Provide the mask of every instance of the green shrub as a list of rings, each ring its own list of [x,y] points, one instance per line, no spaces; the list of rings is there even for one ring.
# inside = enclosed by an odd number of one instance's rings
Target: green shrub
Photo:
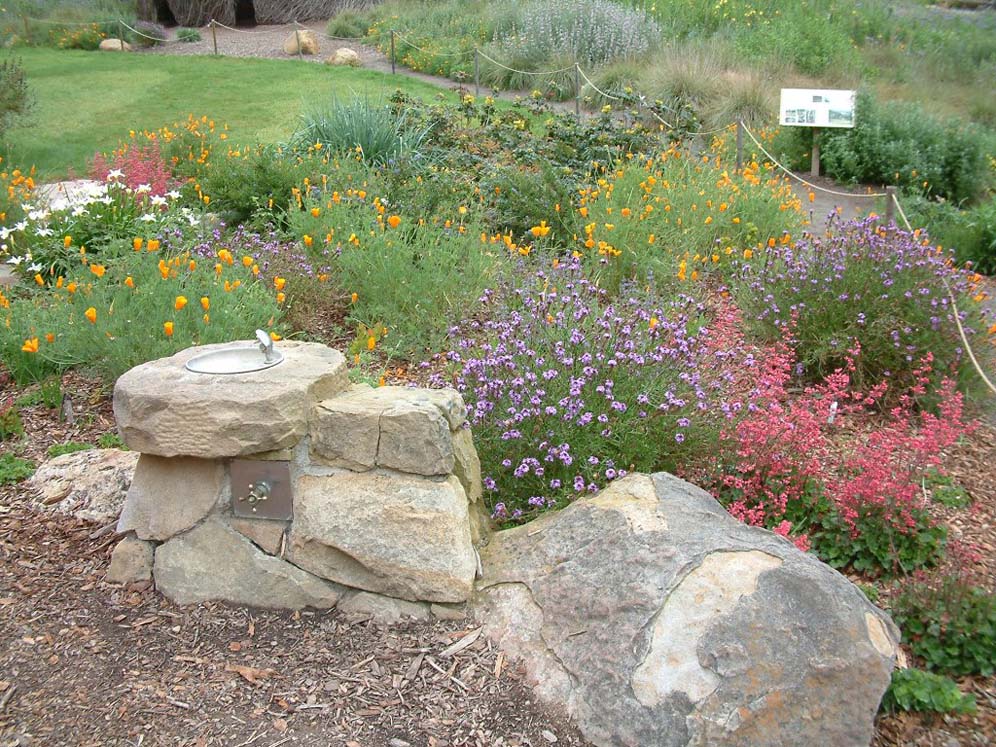
[[[962,693],[955,682],[946,677],[915,669],[898,669],[893,671],[890,685],[883,697],[880,710],[891,711],[930,711],[940,713],[975,713],[976,705],[974,696]]]
[[[910,200],[904,207],[913,225],[925,227],[935,242],[954,251],[959,264],[969,263],[972,269],[984,274],[996,274],[996,196],[984,202],[967,208],[959,208],[950,202],[921,199]]]
[[[38,387],[32,391],[21,396],[15,402],[16,407],[26,407],[42,405],[51,410],[57,410],[62,407],[63,399],[60,377],[52,377],[40,382]]]
[[[181,27],[177,29],[177,39],[182,42],[191,43],[201,41],[202,37],[198,29],[186,27]]]
[[[356,153],[367,163],[381,164],[418,156],[431,130],[431,125],[412,126],[406,111],[396,112],[385,102],[376,102],[357,96],[345,100],[334,96],[329,101],[314,105],[302,115],[302,122],[291,140],[297,148],[303,149],[318,143],[335,153]]]
[[[924,486],[929,492],[933,501],[949,508],[967,508],[971,503],[971,498],[966,489],[952,479],[935,468],[931,468],[924,479]]]
[[[295,201],[294,190],[300,188],[304,177],[318,168],[315,162],[303,163],[293,154],[287,152],[277,146],[259,146],[255,148],[234,148],[242,155],[214,158],[200,180],[203,193],[210,196],[212,208],[218,211],[227,222],[234,223],[245,221],[257,211],[263,209],[286,212]]]
[[[996,669],[996,597],[988,590],[972,585],[968,579],[956,574],[942,574],[933,584],[922,578],[914,578],[901,587],[892,604],[892,612],[914,654],[924,660],[928,669],[954,675],[981,674],[989,677]]]
[[[120,436],[115,432],[109,432],[99,435],[97,443],[98,447],[102,449],[108,449],[112,448],[126,450],[124,443]]]
[[[2,143],[5,133],[30,111],[32,104],[32,100],[23,67],[20,61],[9,58],[0,62],[0,143]]]
[[[985,165],[980,133],[976,127],[954,119],[943,120],[930,115],[915,105],[877,102],[868,92],[861,92],[857,98],[854,128],[823,133],[821,144],[821,161],[827,175],[840,181],[898,185],[913,192],[944,198],[958,203],[976,198],[985,187]]]
[[[0,441],[6,441],[22,437],[25,433],[22,419],[15,403],[8,403],[8,405],[0,411]]]
[[[364,16],[355,11],[350,10],[346,10],[339,13],[329,20],[326,29],[327,34],[332,37],[338,37],[344,39],[358,39],[364,37],[367,31],[367,24]]]
[[[52,444],[47,451],[47,457],[52,458],[67,454],[75,453],[82,451],[91,450],[95,447],[91,444],[73,441],[57,444]]]
[[[0,456],[0,485],[7,485],[19,482],[31,476],[34,472],[35,467],[34,463],[29,460],[19,458],[10,453],[5,453]]]

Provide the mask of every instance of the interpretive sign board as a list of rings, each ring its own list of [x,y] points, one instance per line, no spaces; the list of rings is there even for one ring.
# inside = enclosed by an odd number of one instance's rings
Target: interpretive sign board
[[[855,92],[850,90],[801,89],[781,89],[779,123],[784,126],[798,126],[820,128],[854,128]]]

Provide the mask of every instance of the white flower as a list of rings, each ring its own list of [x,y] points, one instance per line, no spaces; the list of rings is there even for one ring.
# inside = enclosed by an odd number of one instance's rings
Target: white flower
[[[197,226],[200,222],[198,217],[192,214],[187,216],[187,219],[190,226]]]
[[[40,237],[44,237],[46,238],[51,236],[55,233],[52,229],[45,227],[47,228],[38,228],[36,231],[36,235]]]
[[[28,225],[27,221],[23,220],[13,226],[15,231],[24,231]]]
[[[6,241],[13,232],[13,230],[4,226],[0,226],[0,240]]]
[[[72,217],[78,217],[83,216],[88,214],[87,209],[83,206],[76,206],[71,212]]]
[[[145,214],[140,217],[140,220],[147,223],[156,221],[156,217],[152,214]]]
[[[28,213],[28,218],[32,220],[42,220],[48,217],[49,213],[45,210],[36,210]]]
[[[21,264],[24,260],[24,258],[20,256],[16,256],[8,259],[8,264],[15,267]]]
[[[107,179],[108,181],[122,178],[124,175],[123,171],[119,169],[114,169],[109,171],[107,175]]]
[[[141,194],[151,192],[151,185],[147,184],[142,184],[135,188],[135,194]]]
[[[111,205],[114,199],[109,196],[104,196],[95,201],[105,205]]]
[[[26,203],[21,205],[21,207],[22,211],[27,212],[34,210],[34,206]]]
[[[175,190],[171,190],[165,194],[165,195],[171,199],[178,199],[181,195],[179,191]]]
[[[156,195],[151,197],[150,201],[152,206],[163,206],[167,204],[167,201],[165,197]]]
[[[43,269],[43,265],[40,263],[33,263],[28,267],[28,271],[36,273],[41,271]]]

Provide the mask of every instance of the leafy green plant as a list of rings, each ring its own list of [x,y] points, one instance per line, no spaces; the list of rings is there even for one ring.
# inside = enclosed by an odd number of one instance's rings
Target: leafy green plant
[[[917,669],[898,669],[893,671],[890,685],[883,697],[880,709],[887,711],[930,711],[940,713],[975,713],[976,707],[974,695],[962,693],[955,682],[943,676]]]
[[[972,584],[969,579],[959,574],[944,574],[933,582],[921,577],[916,577],[902,585],[892,604],[893,615],[915,655],[923,659],[928,669],[955,675],[980,674],[987,676],[996,671],[996,599],[991,592]]]
[[[182,42],[191,43],[201,41],[202,37],[198,29],[186,27],[181,27],[177,29],[177,39]]]
[[[967,491],[950,477],[934,468],[928,471],[924,479],[924,487],[929,490],[932,500],[949,508],[967,508],[971,503],[971,498]]]
[[[265,208],[280,213],[288,211],[294,200],[294,190],[300,187],[304,177],[320,168],[317,160],[300,161],[278,146],[259,146],[255,148],[236,148],[242,155],[216,159],[200,181],[204,193],[210,196],[212,208],[220,212],[227,221],[240,222],[248,219],[255,212]]]
[[[14,403],[15,407],[21,408],[42,405],[51,410],[57,410],[62,406],[63,398],[61,379],[57,377],[51,377],[40,382],[37,388],[19,397]]]
[[[48,448],[47,453],[48,457],[52,458],[67,454],[94,449],[93,444],[73,441],[57,444],[53,444]]]
[[[34,472],[35,466],[33,462],[25,459],[19,458],[10,453],[5,453],[0,456],[0,485],[5,485],[17,483],[31,476]]]
[[[126,448],[122,439],[116,432],[109,432],[101,434],[98,438],[97,444],[100,449],[108,449],[112,448],[125,450]]]
[[[344,39],[358,39],[365,36],[367,29],[367,24],[363,16],[356,11],[350,10],[343,10],[328,21],[326,32],[330,37],[338,37]]]

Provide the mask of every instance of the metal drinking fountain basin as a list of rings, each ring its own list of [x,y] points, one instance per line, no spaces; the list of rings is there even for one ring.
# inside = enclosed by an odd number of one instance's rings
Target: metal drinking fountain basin
[[[195,356],[184,364],[187,370],[195,373],[210,374],[234,374],[245,373],[267,369],[280,364],[284,359],[283,354],[274,348],[273,341],[269,334],[262,330],[255,330],[259,346],[225,348],[211,351]]]

